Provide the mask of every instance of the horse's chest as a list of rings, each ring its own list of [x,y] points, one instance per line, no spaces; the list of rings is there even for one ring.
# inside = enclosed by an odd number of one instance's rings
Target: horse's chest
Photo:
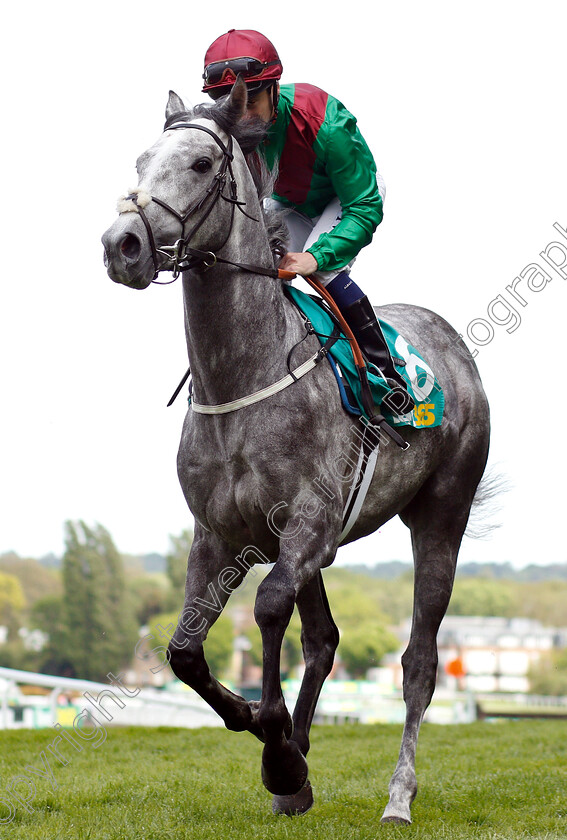
[[[189,507],[198,521],[207,529],[223,535],[225,539],[232,538],[247,540],[265,524],[265,518],[259,510],[260,483],[256,477],[256,471],[248,464],[244,464],[238,458],[210,460],[189,464],[180,473],[181,482]]]
[[[235,532],[247,544],[252,540],[268,544],[274,540],[274,532],[269,523],[270,512],[284,501],[290,510],[302,489],[310,485],[321,471],[320,461],[313,458],[313,453],[322,450],[327,433],[322,426],[307,420],[298,412],[282,411],[275,426],[273,418],[278,407],[274,405],[262,416],[257,412],[247,423],[231,415],[215,428],[190,415],[185,425],[180,447],[178,463],[179,477],[189,506],[196,519],[205,527],[230,541]]]

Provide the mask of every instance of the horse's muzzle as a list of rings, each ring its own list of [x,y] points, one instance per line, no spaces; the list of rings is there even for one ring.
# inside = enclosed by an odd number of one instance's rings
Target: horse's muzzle
[[[144,289],[150,284],[154,276],[154,266],[151,252],[145,241],[143,230],[136,230],[136,216],[129,214],[129,218],[119,217],[103,235],[102,240],[104,251],[104,261],[109,277],[115,282],[123,284],[136,289]]]

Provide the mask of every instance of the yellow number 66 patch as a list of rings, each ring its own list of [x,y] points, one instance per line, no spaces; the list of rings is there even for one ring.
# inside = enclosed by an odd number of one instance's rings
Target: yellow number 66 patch
[[[434,405],[433,403],[419,403],[414,407],[415,426],[430,426],[435,422]]]

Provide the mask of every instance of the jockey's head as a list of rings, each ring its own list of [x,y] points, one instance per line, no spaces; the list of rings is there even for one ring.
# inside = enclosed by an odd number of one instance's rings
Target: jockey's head
[[[269,122],[275,118],[278,98],[278,81],[282,75],[283,69],[278,53],[268,38],[254,30],[238,30],[232,29],[215,40],[208,49],[205,56],[203,77],[204,81],[203,92],[207,92],[215,100],[229,93],[239,74],[246,83],[249,98],[248,111]]]

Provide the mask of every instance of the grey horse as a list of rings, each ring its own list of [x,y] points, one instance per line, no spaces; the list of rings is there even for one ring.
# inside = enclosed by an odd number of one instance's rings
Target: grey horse
[[[178,476],[196,527],[188,563],[184,607],[169,646],[170,665],[178,678],[196,690],[221,717],[229,730],[251,732],[263,742],[262,780],[273,796],[273,812],[292,814],[307,811],[313,802],[307,767],[310,727],[322,685],[331,670],[339,636],[327,602],[321,570],[333,563],[339,545],[367,536],[397,514],[411,531],[415,568],[413,623],[409,644],[402,658],[406,718],[398,762],[390,782],[383,822],[411,823],[410,807],[417,791],[415,759],[419,728],[434,691],[438,658],[436,636],[450,598],[459,548],[489,451],[489,408],[475,365],[455,331],[440,316],[422,308],[398,304],[381,307],[376,311],[414,345],[433,368],[446,396],[443,424],[426,430],[404,426],[405,450],[385,438],[360,513],[347,537],[342,537],[343,512],[353,478],[348,453],[359,449],[360,423],[343,410],[332,370],[325,361],[282,390],[269,388],[318,355],[319,339],[306,333],[305,321],[287,297],[274,269],[277,236],[262,204],[261,168],[253,151],[260,140],[254,122],[246,120],[246,87],[240,81],[226,100],[188,112],[179,97],[170,91],[165,132],[138,160],[139,187],[119,204],[120,215],[102,237],[110,279],[136,289],[146,289],[163,269],[182,275],[186,337],[194,397],[184,422],[178,456]],[[263,641],[263,682],[261,700],[252,703],[228,690],[211,674],[203,653],[203,641],[229,598],[254,563],[274,564],[258,588],[254,613]],[[283,637],[296,603],[301,617],[305,672],[292,719],[286,707],[280,681],[280,655]]]

